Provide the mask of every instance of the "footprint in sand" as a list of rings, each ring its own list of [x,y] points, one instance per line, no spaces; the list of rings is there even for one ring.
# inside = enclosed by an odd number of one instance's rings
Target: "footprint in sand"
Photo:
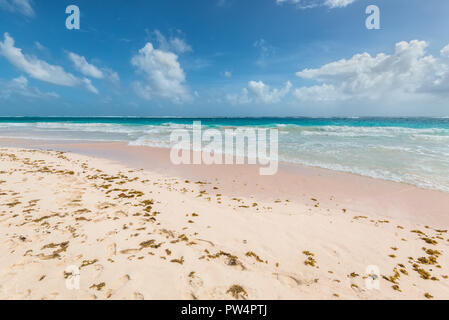
[[[96,272],[96,275],[95,273],[94,279],[96,279],[100,278],[100,277],[103,273],[104,268],[103,265],[97,264],[94,267],[94,268]]]
[[[26,290],[22,292],[12,295],[11,299],[14,300],[23,300],[28,298],[31,294],[31,290],[29,289]]]
[[[109,299],[128,283],[131,279],[129,275],[126,275],[118,279],[112,284],[110,289],[108,290],[106,294],[106,298]]]
[[[125,212],[121,210],[114,212],[114,215],[117,217],[128,217],[128,214]]]
[[[120,253],[123,254],[135,254],[140,252],[140,249],[124,249],[126,250],[121,250]]]
[[[189,285],[193,288],[191,289],[197,289],[201,287],[203,287],[204,283],[203,281],[196,273],[192,272],[191,272],[188,277],[189,281]]]
[[[17,247],[18,246],[18,242],[17,244],[14,240],[8,239],[8,240],[4,242],[8,249],[11,250]]]
[[[116,204],[105,202],[97,204],[97,209],[102,210],[107,209],[111,207],[116,207]]]
[[[307,281],[303,279],[301,279],[302,277],[301,275],[285,273],[273,273],[276,279],[282,283],[291,287],[295,287],[303,285],[305,285],[313,283],[313,281]]]
[[[58,298],[56,297],[60,294],[58,292],[54,292],[48,295],[43,297],[42,300],[54,300]]]
[[[111,257],[116,255],[116,250],[117,246],[116,243],[111,243],[113,244],[108,245],[106,249],[107,251],[108,257]]]
[[[138,292],[134,292],[133,295],[133,299],[136,300],[145,300],[144,295]]]
[[[192,271],[187,277],[188,285],[189,283],[190,288],[189,292],[184,294],[184,298],[186,299],[190,299],[197,300],[199,296],[198,291],[202,289],[204,285],[204,283],[202,279],[196,274],[197,273]]]

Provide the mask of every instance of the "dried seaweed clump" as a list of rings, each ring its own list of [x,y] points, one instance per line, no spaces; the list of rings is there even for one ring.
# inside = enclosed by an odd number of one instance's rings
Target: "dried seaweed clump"
[[[303,251],[303,254],[307,256],[307,258],[304,262],[304,264],[309,266],[314,267],[316,266],[316,260],[314,258],[315,255],[312,253],[308,251]]]
[[[101,282],[103,283],[95,284],[92,285],[88,288],[92,289],[96,289],[97,291],[101,291],[105,286],[106,285],[105,282]]]
[[[37,256],[39,257],[43,260],[47,260],[59,258],[61,253],[66,251],[69,245],[69,243],[68,241],[57,244],[51,243],[42,247],[41,250],[50,249],[55,249],[59,247],[59,249],[53,251],[50,255],[40,254]]]
[[[260,262],[261,263],[265,262],[258,256],[258,255],[251,251],[247,252],[246,255],[248,257],[252,257],[256,259],[256,261]]]
[[[248,297],[248,295],[246,291],[242,286],[238,285],[233,285],[228,289],[226,293],[228,294],[230,293],[234,299],[238,299],[237,300],[241,299],[246,300]]]
[[[84,260],[81,265],[80,268],[80,269],[94,264],[98,262],[98,259],[95,259],[91,260]]]
[[[155,249],[159,248],[162,244],[163,243],[157,244],[156,245],[155,240],[147,240],[149,241],[145,241],[139,244],[141,248],[142,249],[147,248],[151,248]]]
[[[185,262],[184,257],[179,258],[181,259],[173,259],[169,262],[176,263],[178,263],[182,265],[183,265],[184,262],[184,260]]]
[[[214,255],[208,253],[210,252],[206,251],[207,254],[208,252],[207,258],[212,259],[216,259],[221,257],[222,256],[226,257],[226,262],[225,260],[226,265],[231,266],[239,266],[244,270],[246,269],[242,263],[240,262],[238,257],[229,253],[222,251],[219,252]]]

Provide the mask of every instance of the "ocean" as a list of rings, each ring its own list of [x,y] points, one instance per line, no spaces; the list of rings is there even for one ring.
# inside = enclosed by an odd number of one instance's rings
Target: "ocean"
[[[48,140],[73,141],[120,141],[136,146],[170,147],[170,134],[175,129],[191,129],[194,121],[201,121],[204,129],[212,128],[220,130],[231,128],[277,128],[279,132],[279,158],[283,161],[353,173],[371,177],[412,184],[424,188],[449,192],[449,119],[443,118],[199,118],[135,118],[127,117],[87,118],[37,118],[9,117],[0,119],[0,137]]]

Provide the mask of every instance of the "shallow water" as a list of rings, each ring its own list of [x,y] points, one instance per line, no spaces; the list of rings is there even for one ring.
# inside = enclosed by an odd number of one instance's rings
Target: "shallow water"
[[[230,128],[277,128],[279,132],[279,157],[284,161],[320,167],[400,182],[410,183],[421,187],[449,192],[449,119],[443,118],[283,118],[240,118],[236,119],[222,118],[195,119],[177,118],[116,118],[0,118],[0,137],[57,140],[123,141],[133,145],[142,145],[162,147],[170,147],[170,135],[174,129],[183,129],[192,130],[193,121],[200,120],[204,129],[211,128],[223,131]],[[241,154],[242,150],[237,150],[237,154]]]

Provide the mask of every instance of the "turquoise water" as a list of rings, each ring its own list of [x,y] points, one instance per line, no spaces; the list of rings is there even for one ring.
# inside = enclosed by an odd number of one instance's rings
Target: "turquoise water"
[[[213,128],[223,130],[228,128],[251,127],[276,128],[279,130],[279,154],[280,160],[359,174],[372,177],[413,184],[421,187],[449,192],[449,119],[443,118],[224,118],[204,118],[200,119],[180,118],[117,118],[0,118],[0,137],[7,137],[56,140],[123,141],[131,145],[170,147],[170,133],[177,128],[191,129],[193,121],[200,120],[205,128]]]

